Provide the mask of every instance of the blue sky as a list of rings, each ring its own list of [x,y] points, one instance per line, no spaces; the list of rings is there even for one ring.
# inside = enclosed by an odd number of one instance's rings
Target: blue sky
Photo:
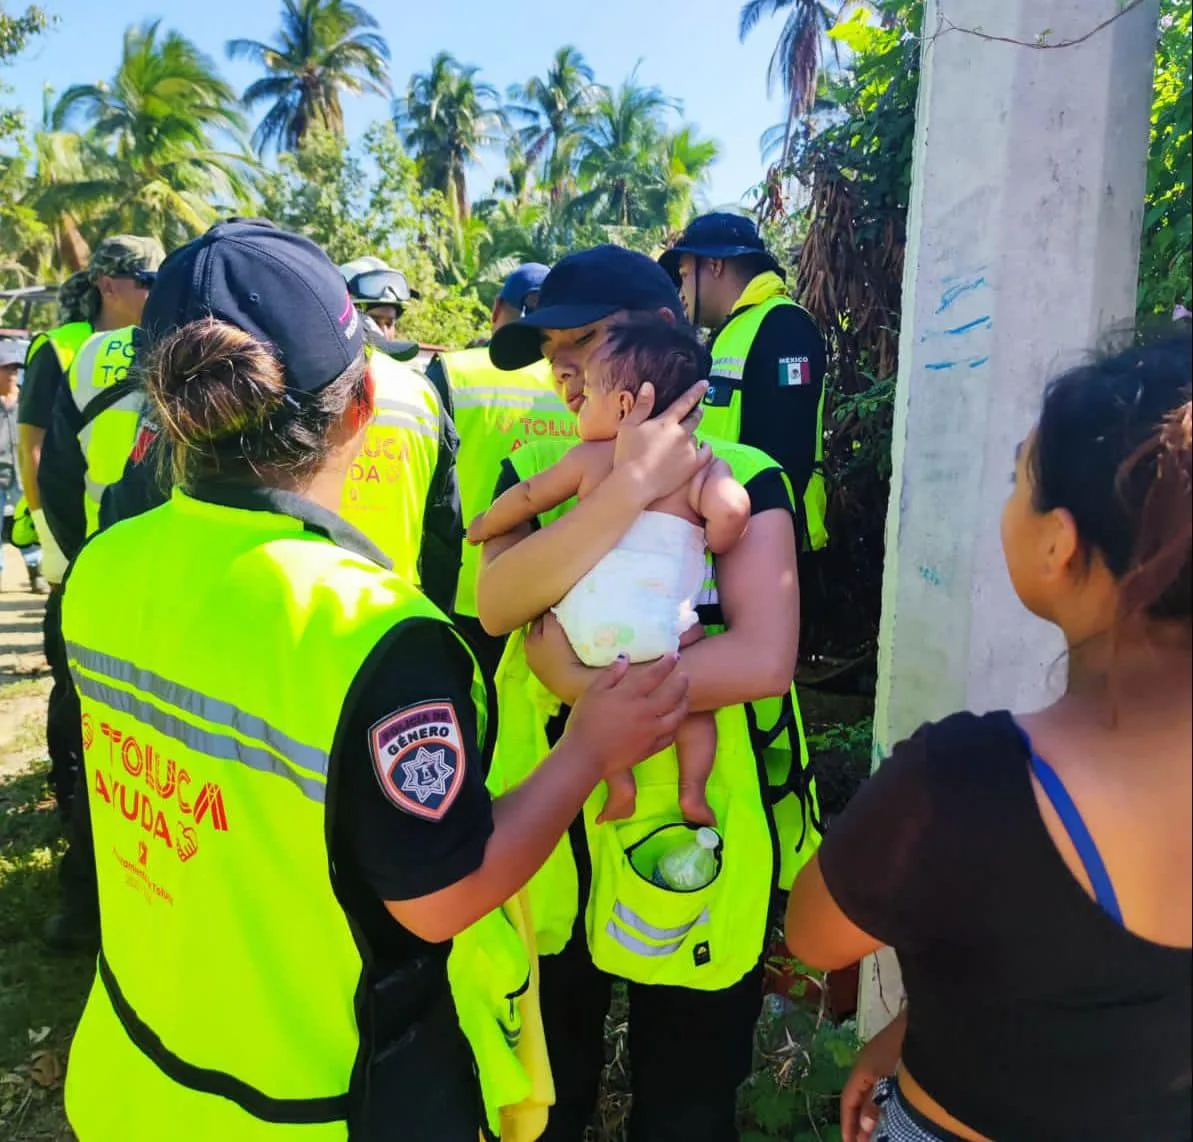
[[[403,90],[411,72],[425,70],[436,50],[447,49],[463,62],[479,64],[484,78],[500,89],[545,71],[555,48],[571,42],[585,54],[599,81],[615,86],[642,60],[638,78],[683,101],[684,116],[721,144],[721,156],[706,194],[711,205],[735,202],[764,175],[757,142],[763,130],[782,119],[781,98],[768,100],[764,75],[780,26],[778,19],[762,23],[742,46],[737,39],[738,0],[557,0],[553,3],[493,3],[470,0],[362,0],[378,18],[391,49],[394,85]],[[127,24],[160,17],[165,25],[180,30],[217,61],[227,79],[240,91],[256,76],[251,65],[227,61],[223,44],[232,37],[271,39],[281,6],[273,0],[40,0],[60,21],[0,76],[16,92],[3,102],[19,102],[37,119],[46,83],[60,92],[71,84],[110,77],[118,61],[122,34]],[[349,97],[345,109],[350,136],[355,138],[370,122],[387,114],[386,101],[376,97]],[[472,176],[472,193],[486,192],[501,159],[496,155]]]

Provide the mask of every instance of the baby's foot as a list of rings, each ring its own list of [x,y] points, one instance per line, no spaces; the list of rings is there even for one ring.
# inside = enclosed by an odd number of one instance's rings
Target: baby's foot
[[[636,791],[633,786],[618,782],[608,786],[607,798],[604,806],[597,819],[598,823],[628,819],[633,815],[636,804]]]
[[[693,824],[715,826],[717,822],[715,815],[706,798],[704,790],[700,788],[681,788],[679,795],[679,806],[685,821]]]

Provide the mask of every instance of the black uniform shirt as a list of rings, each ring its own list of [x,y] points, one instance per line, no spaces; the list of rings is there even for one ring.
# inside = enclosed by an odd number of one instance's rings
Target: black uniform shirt
[[[59,391],[65,384],[65,377],[55,347],[46,339],[26,364],[21,390],[18,414],[18,423],[45,430],[49,427]]]
[[[828,360],[824,338],[813,319],[799,306],[778,305],[765,316],[749,349],[741,382],[741,417],[740,442],[765,452],[781,465],[791,480],[798,501],[802,498],[815,463],[818,409]]]

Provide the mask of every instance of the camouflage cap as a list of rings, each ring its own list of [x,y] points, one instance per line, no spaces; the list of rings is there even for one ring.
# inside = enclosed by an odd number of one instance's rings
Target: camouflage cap
[[[79,271],[67,279],[59,288],[58,294],[59,320],[60,324],[65,324],[92,320],[94,316],[92,300],[89,296],[94,290],[87,271]]]
[[[128,274],[138,271],[156,271],[164,260],[165,254],[162,245],[156,238],[130,235],[117,235],[104,240],[95,248],[87,271],[91,281],[100,275]]]

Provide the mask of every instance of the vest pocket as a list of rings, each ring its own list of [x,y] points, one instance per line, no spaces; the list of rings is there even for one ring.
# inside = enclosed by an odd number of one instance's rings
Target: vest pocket
[[[636,839],[625,848],[616,827],[600,826],[592,847],[602,870],[594,876],[587,917],[589,943],[595,964],[603,970],[642,983],[694,986],[702,968],[712,964],[714,917],[722,881],[722,849],[716,850],[717,871],[710,883],[698,889],[681,892],[653,882],[652,875],[660,857],[695,840],[695,827],[672,820],[634,820]]]

